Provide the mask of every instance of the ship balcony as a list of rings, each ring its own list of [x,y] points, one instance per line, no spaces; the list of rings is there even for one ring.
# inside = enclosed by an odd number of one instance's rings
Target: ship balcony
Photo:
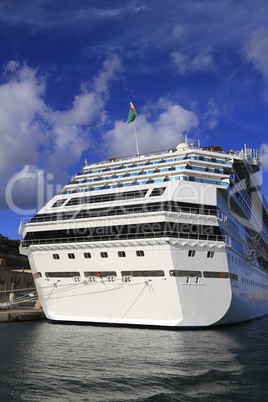
[[[53,238],[37,239],[25,240],[20,243],[20,248],[23,255],[27,249],[40,250],[84,248],[98,248],[110,246],[116,247],[117,246],[132,246],[138,244],[151,244],[149,245],[163,244],[178,245],[184,247],[186,246],[204,248],[215,248],[220,249],[231,246],[230,239],[229,237],[225,235],[196,233],[187,233],[183,232],[175,233],[171,231],[165,231],[161,232],[133,233],[92,236],[79,236],[75,237]]]
[[[23,235],[25,229],[25,225],[29,223],[31,221],[32,217],[28,217],[26,218],[22,218],[19,226],[18,233],[21,235]]]
[[[60,212],[49,214],[50,213],[37,215],[29,218],[23,218],[20,224],[19,233],[22,234],[26,225],[31,224],[31,225],[38,224],[70,221],[71,220],[77,222],[77,221],[92,220],[94,219],[99,220],[103,218],[119,219],[127,216],[131,217],[132,216],[147,216],[163,214],[167,216],[173,215],[171,216],[178,218],[183,217],[187,219],[189,218],[196,219],[201,217],[207,220],[210,219],[214,220],[217,219],[217,211],[213,208],[204,208],[185,206],[180,206],[169,204],[151,203],[134,206],[123,206],[102,208],[98,210],[88,209]]]

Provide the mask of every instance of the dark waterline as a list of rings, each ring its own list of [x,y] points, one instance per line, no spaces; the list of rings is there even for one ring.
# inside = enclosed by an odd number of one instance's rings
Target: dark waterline
[[[0,364],[0,401],[160,401],[268,401],[268,317],[260,320],[238,326],[199,331],[167,331],[143,329],[55,324],[45,322],[5,323],[0,324],[1,357]]]

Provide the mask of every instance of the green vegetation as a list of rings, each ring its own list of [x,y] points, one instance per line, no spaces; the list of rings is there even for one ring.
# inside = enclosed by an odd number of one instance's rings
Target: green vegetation
[[[4,237],[4,236],[0,234],[0,254],[6,254],[15,255],[19,255],[19,247],[20,241],[18,240],[12,240],[7,237]]]

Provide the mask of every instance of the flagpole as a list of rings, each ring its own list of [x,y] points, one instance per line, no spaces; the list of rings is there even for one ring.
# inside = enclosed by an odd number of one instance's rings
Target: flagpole
[[[134,127],[135,140],[136,144],[137,156],[141,156],[140,155],[139,149],[137,136],[136,129],[135,120],[133,121],[134,125],[133,127]]]

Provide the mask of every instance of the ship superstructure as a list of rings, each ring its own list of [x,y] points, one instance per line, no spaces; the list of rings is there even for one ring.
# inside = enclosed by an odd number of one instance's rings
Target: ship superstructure
[[[40,300],[47,318],[54,321],[74,321],[91,323],[179,327],[201,327],[242,322],[268,314],[268,223],[267,206],[263,196],[259,178],[260,160],[257,151],[245,148],[239,152],[223,152],[221,147],[199,148],[183,143],[170,150],[124,158],[115,158],[98,163],[88,164],[49,202],[33,217],[22,221],[20,229],[23,239],[20,249],[22,254],[28,255]]]

